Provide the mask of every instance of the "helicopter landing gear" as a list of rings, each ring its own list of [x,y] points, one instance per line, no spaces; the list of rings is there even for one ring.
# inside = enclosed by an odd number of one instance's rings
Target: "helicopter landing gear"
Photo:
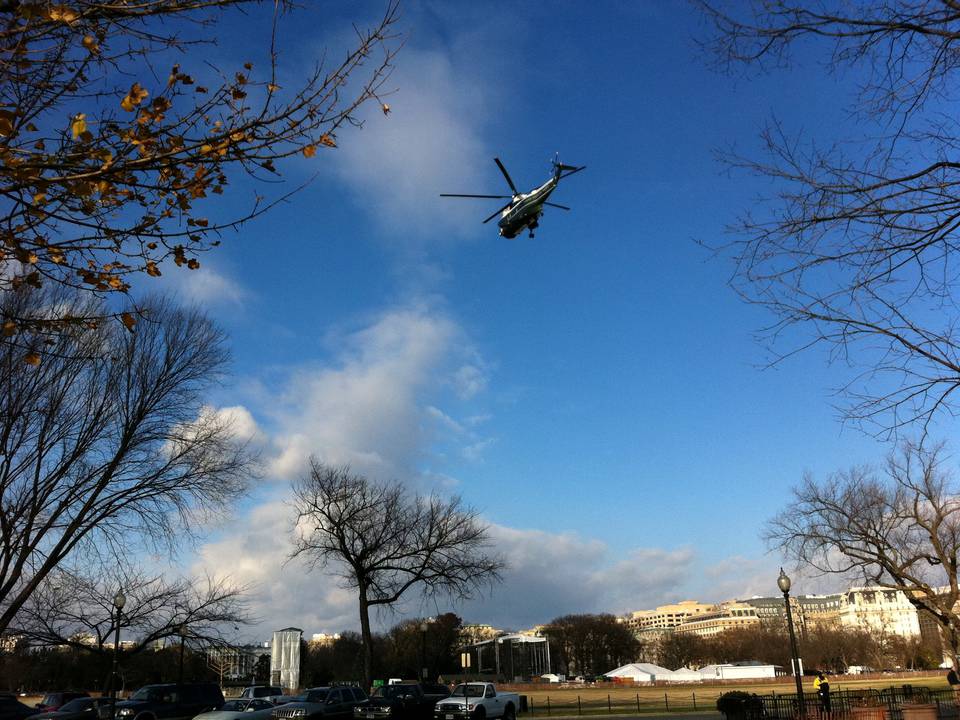
[[[529,233],[529,238],[534,238],[534,230],[539,226],[538,222],[534,221],[528,225]]]

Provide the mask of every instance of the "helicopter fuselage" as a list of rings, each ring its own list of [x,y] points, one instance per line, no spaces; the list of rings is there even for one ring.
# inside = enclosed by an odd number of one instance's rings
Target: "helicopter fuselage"
[[[512,239],[526,228],[532,232],[538,225],[539,219],[543,212],[543,206],[557,186],[559,179],[555,174],[539,187],[528,193],[517,194],[513,203],[504,210],[498,223],[499,233],[504,238]]]

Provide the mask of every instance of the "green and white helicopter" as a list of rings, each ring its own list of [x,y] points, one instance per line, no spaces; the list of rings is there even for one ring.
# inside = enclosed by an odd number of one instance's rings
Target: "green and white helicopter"
[[[457,194],[442,193],[442,197],[498,199],[510,200],[482,222],[487,223],[499,214],[499,234],[506,238],[514,238],[526,228],[530,231],[529,237],[534,238],[534,231],[537,227],[545,205],[565,210],[572,208],[547,201],[562,179],[582,170],[587,166],[579,167],[561,164],[556,156],[552,162],[553,171],[551,177],[540,186],[526,193],[519,192],[503,164],[499,158],[494,158],[495,162],[503,175],[513,194],[511,196],[501,195]]]

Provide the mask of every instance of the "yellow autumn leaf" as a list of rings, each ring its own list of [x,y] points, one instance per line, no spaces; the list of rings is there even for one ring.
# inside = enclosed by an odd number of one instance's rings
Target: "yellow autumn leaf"
[[[25,355],[23,360],[27,364],[34,366],[38,366],[41,362],[41,357],[39,353],[35,352],[30,352]]]
[[[150,93],[136,82],[131,87],[129,93],[120,101],[121,108],[129,112],[134,110],[136,106],[140,105]]]
[[[71,122],[71,132],[74,140],[78,139],[83,133],[87,132],[87,127],[84,113],[77,113]]]
[[[53,21],[61,21],[70,24],[74,22],[78,19],[79,15],[77,11],[65,5],[59,5],[53,6],[49,9],[49,18]]]
[[[137,320],[131,313],[127,312],[123,312],[121,315],[121,320],[124,325],[128,330],[132,332],[136,324]]]
[[[320,139],[320,143],[328,147],[336,147],[336,143],[332,136],[328,134],[323,134]]]
[[[154,277],[158,277],[162,274],[154,261],[148,261],[146,265],[146,272],[149,276]]]
[[[4,336],[9,337],[14,335],[17,331],[17,323],[11,320],[9,320],[3,323],[3,332]]]
[[[13,112],[6,110],[0,110],[0,136],[7,137],[13,133],[13,123],[15,116]]]
[[[97,41],[95,37],[91,35],[86,35],[82,40],[83,47],[87,49],[90,53],[95,54],[99,51],[99,47]]]
[[[381,108],[384,115],[388,115],[391,111],[391,108],[389,104],[383,103]]]
[[[313,157],[316,153],[316,145],[311,144],[306,146],[302,149],[302,153],[304,157],[309,158]]]

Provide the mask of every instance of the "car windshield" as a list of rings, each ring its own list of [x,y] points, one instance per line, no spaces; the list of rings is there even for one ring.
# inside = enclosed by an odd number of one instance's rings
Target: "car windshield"
[[[391,699],[395,699],[408,694],[414,694],[413,686],[395,685],[389,686],[381,686],[374,689],[372,697],[376,698]]]
[[[151,687],[147,686],[139,689],[130,697],[131,700],[142,701],[157,702],[161,701],[163,694],[163,689],[156,687]]]
[[[474,685],[462,684],[455,687],[451,695],[455,697],[482,697],[484,692],[484,685]]]
[[[62,706],[61,710],[65,712],[79,712],[88,710],[93,707],[93,701],[90,699],[83,698],[85,699],[76,699],[69,702]]]
[[[43,696],[40,704],[47,706],[48,705],[59,705],[61,702],[61,694],[47,694]]]
[[[244,711],[247,705],[248,701],[246,700],[232,700],[225,703],[221,708],[221,710],[228,711]]]
[[[306,702],[313,703],[321,703],[325,701],[328,694],[328,690],[318,690],[316,691],[311,691],[306,694]]]

